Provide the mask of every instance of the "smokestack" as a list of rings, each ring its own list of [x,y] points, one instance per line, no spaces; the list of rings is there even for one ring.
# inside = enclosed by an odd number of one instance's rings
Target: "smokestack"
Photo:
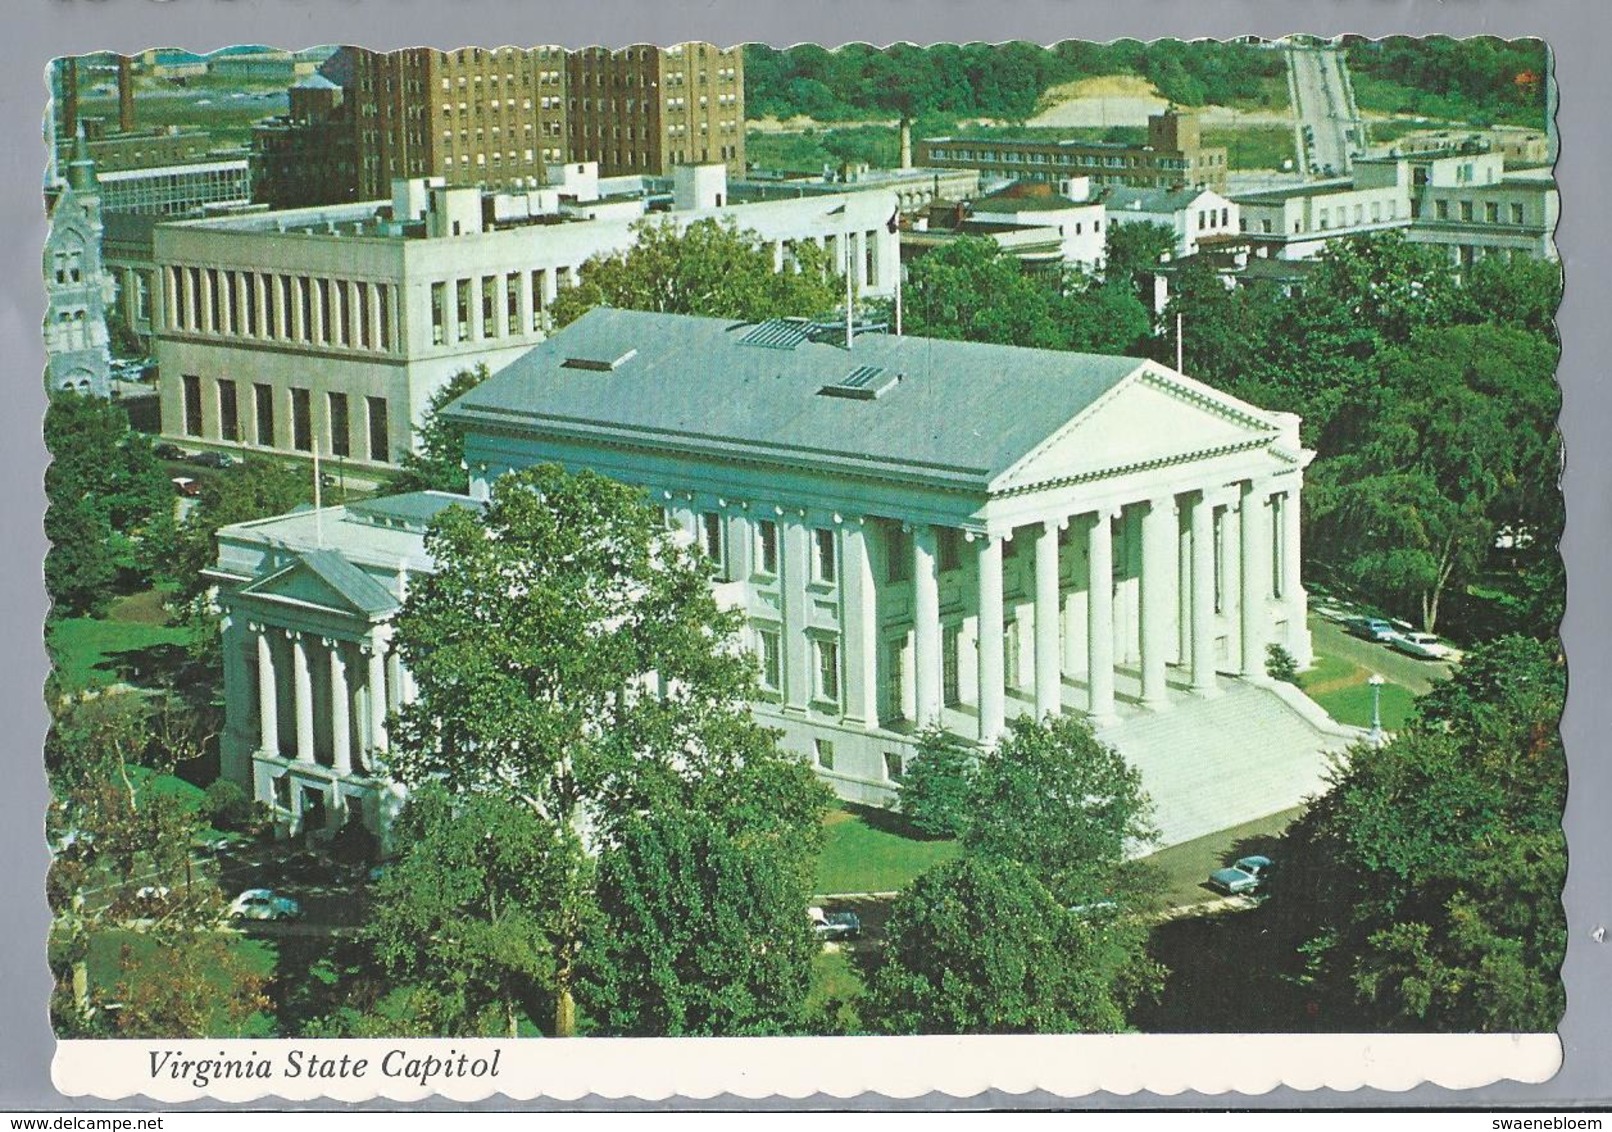
[[[78,100],[76,76],[76,57],[68,56],[61,59],[62,123],[62,137],[70,142],[78,133]]]
[[[117,58],[117,79],[119,98],[119,128],[121,132],[128,133],[134,129],[134,105],[132,71],[132,59],[128,56],[120,54]]]
[[[909,119],[903,117],[900,122],[900,170],[905,171],[912,169],[912,150],[911,123]]]

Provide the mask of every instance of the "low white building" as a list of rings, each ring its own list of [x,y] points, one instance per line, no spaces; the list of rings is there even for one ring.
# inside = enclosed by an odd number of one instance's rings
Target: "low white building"
[[[1201,240],[1237,233],[1241,228],[1241,208],[1236,202],[1210,189],[1182,189],[1114,187],[1104,190],[1102,197],[1110,224],[1150,223],[1168,228],[1175,234],[1175,256],[1196,255]]]
[[[791,269],[793,247],[810,241],[826,249],[832,270],[852,273],[863,298],[893,294],[898,269],[895,234],[887,227],[896,205],[890,191],[849,192],[737,204],[728,199],[720,165],[680,170],[666,213],[651,214],[639,179],[599,179],[596,166],[574,164],[555,168],[552,186],[502,198],[420,180],[395,182],[393,200],[165,223],[155,229],[151,304],[164,436],[188,445],[335,457],[358,469],[384,470],[412,447],[413,431],[431,396],[457,371],[482,362],[496,370],[541,341],[549,328],[548,307],[589,258],[630,248],[638,220],[657,214],[680,229],[707,218],[756,232],[771,245],[777,270]]]
[[[992,235],[1007,252],[1037,242],[1055,247],[1057,260],[1065,265],[1094,270],[1101,267],[1105,257],[1105,221],[1108,217],[1104,202],[1090,199],[1089,178],[1069,178],[1054,186],[1041,182],[1017,182],[999,191],[972,201],[972,211],[963,229],[966,233]]]

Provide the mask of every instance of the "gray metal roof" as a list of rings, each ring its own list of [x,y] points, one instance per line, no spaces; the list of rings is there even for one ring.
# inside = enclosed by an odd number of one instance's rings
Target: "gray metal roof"
[[[858,335],[848,352],[842,340],[808,339],[791,349],[744,344],[756,323],[598,308],[518,359],[442,411],[445,419],[525,433],[640,445],[665,450],[820,467],[979,488],[1003,472],[1144,363],[1139,359],[875,334]],[[864,365],[900,376],[881,396],[865,399],[820,394]]]
[[[1188,207],[1208,190],[1201,189],[1142,189],[1117,186],[1103,190],[1103,201],[1111,212],[1121,212],[1129,210],[1156,213],[1172,212]]]
[[[484,503],[459,495],[433,491],[422,491],[350,502],[346,506],[346,519],[351,522],[354,518],[391,521],[410,529],[423,530],[436,515],[451,506],[467,506],[478,510],[484,507]]]
[[[386,615],[398,608],[398,601],[385,587],[336,551],[327,548],[303,552],[298,556],[306,566],[361,611],[372,616]]]

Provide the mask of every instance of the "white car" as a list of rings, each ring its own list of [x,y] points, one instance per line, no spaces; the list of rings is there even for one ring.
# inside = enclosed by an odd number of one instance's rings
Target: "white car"
[[[1450,658],[1451,648],[1434,634],[1421,632],[1405,632],[1395,634],[1389,643],[1392,648],[1409,656],[1430,660],[1440,660]]]
[[[229,917],[236,919],[259,920],[286,920],[298,918],[301,914],[300,905],[292,898],[279,895],[268,889],[248,889],[235,898],[229,908]]]

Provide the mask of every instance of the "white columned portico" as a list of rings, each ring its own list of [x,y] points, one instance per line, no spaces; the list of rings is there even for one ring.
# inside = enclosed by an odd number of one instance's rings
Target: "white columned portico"
[[[1192,690],[1201,697],[1216,693],[1215,587],[1214,502],[1207,492],[1201,492],[1191,506],[1191,646]]]
[[[272,648],[267,629],[262,626],[256,626],[258,669],[257,673],[260,723],[260,748],[264,753],[277,756],[279,752],[278,711],[277,687]]]
[[[372,637],[368,649],[368,671],[369,745],[375,751],[384,754],[388,749],[388,736],[386,728],[387,707],[385,639],[378,630]]]
[[[979,617],[977,651],[978,675],[979,729],[978,738],[983,743],[992,743],[1001,735],[1005,725],[1004,616],[1002,539],[986,533],[978,539],[978,603]]]
[[[1088,663],[1089,711],[1098,727],[1115,719],[1113,660],[1114,633],[1113,622],[1112,530],[1110,512],[1106,508],[1089,516],[1088,543]]]
[[[352,771],[350,701],[345,659],[343,655],[340,640],[327,640],[330,674],[331,720],[332,738],[332,763],[335,771],[343,775]]]
[[[1169,604],[1172,576],[1176,571],[1169,557],[1169,543],[1177,528],[1173,497],[1165,496],[1149,500],[1142,524],[1141,628],[1141,689],[1143,706],[1159,710],[1167,706],[1166,664],[1168,648]]]
[[[878,642],[875,580],[869,549],[868,529],[864,518],[848,518],[840,525],[842,618],[845,658],[845,709],[847,719],[874,728],[878,723],[877,653]]]
[[[940,651],[941,635],[939,604],[937,539],[935,528],[928,524],[915,524],[912,530],[914,561],[914,650],[916,723],[923,728],[940,722],[943,677]]]
[[[1262,483],[1245,480],[1240,486],[1239,524],[1240,546],[1240,610],[1242,677],[1259,680],[1265,676],[1266,618],[1265,599],[1269,589],[1269,568],[1263,552],[1269,544],[1268,527],[1268,503]]]
[[[308,655],[303,635],[298,632],[291,632],[296,736],[296,756],[298,761],[310,764],[316,763],[314,742],[313,693]]]
[[[1049,520],[1042,523],[1035,542],[1034,659],[1035,675],[1035,709],[1037,717],[1061,713],[1061,673],[1060,669],[1059,610],[1058,521]]]

